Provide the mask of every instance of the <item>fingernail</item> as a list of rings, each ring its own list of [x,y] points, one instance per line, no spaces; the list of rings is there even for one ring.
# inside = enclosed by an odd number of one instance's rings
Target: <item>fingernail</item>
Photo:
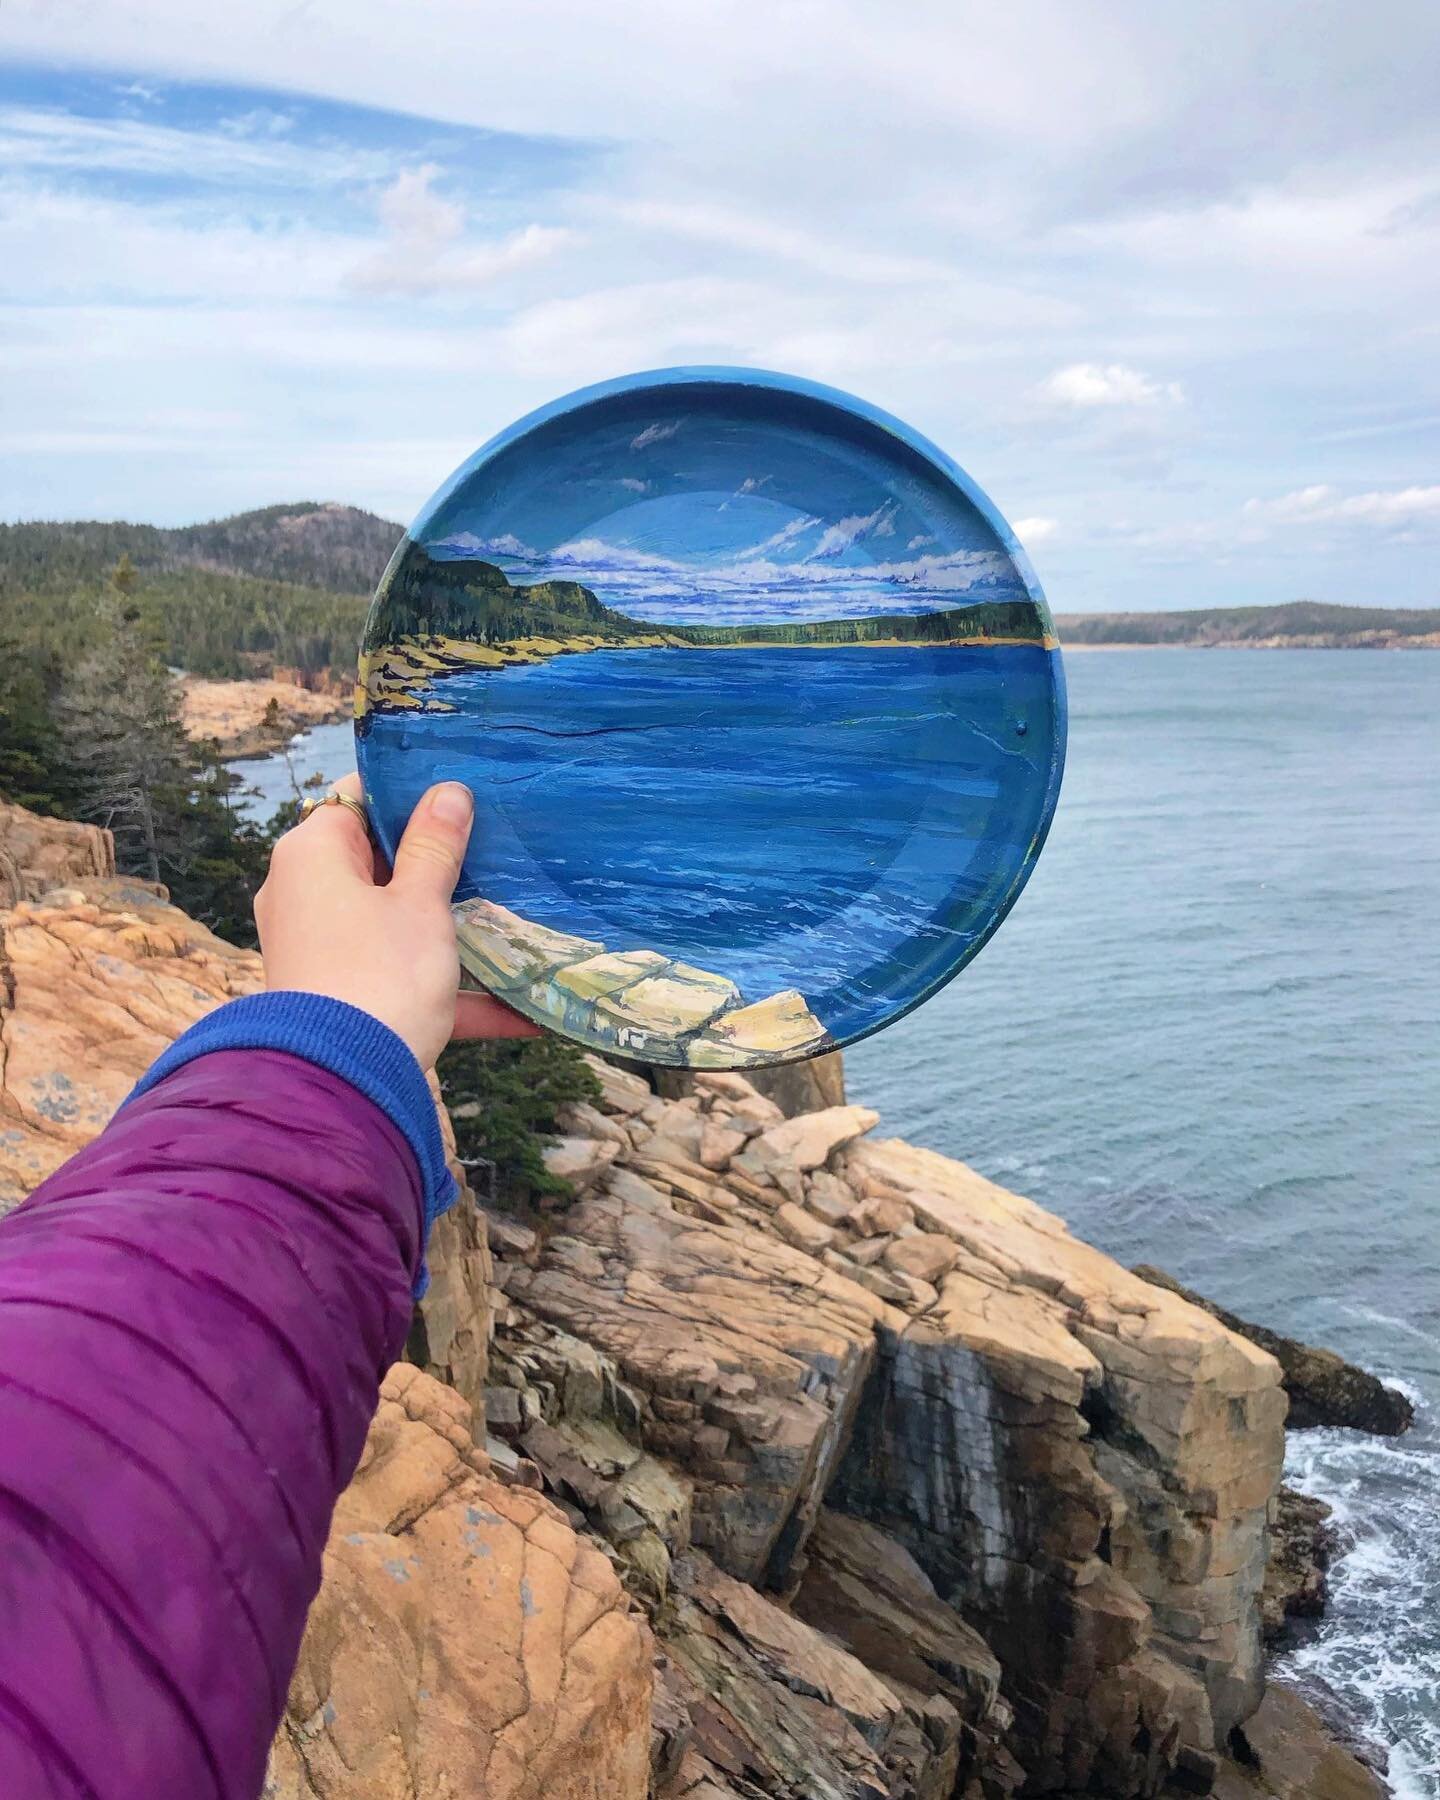
[[[432,815],[439,823],[456,827],[468,826],[473,815],[474,806],[472,794],[464,784],[457,782],[447,782],[438,786],[432,793],[430,804]]]

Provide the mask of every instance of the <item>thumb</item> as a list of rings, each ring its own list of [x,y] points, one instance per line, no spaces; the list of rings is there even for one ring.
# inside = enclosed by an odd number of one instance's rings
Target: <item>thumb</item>
[[[431,788],[416,805],[395,854],[390,888],[448,901],[457,882],[469,838],[474,810],[473,798],[467,786],[451,780]]]

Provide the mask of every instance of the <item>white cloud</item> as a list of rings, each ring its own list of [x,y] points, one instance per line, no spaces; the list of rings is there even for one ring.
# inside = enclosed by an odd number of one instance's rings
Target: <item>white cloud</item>
[[[1049,539],[1059,530],[1059,522],[1053,518],[1037,516],[1024,518],[1014,521],[1013,531],[1021,543],[1028,546]]]
[[[1138,370],[1119,363],[1103,364],[1085,362],[1072,364],[1056,370],[1041,386],[1041,395],[1052,402],[1075,407],[1142,407],[1164,402],[1179,403],[1184,397],[1180,383],[1159,381]]]
[[[401,173],[379,193],[376,207],[387,241],[356,264],[349,273],[350,284],[365,292],[384,295],[418,295],[479,288],[547,259],[574,242],[575,234],[568,229],[532,223],[500,240],[476,245],[465,240],[466,208],[434,192],[433,184],[442,172],[436,164],[428,163]]]
[[[1270,499],[1252,498],[1246,501],[1242,510],[1248,518],[1282,523],[1305,524],[1350,521],[1383,526],[1407,525],[1430,519],[1440,519],[1440,485],[1415,485],[1389,490],[1376,490],[1344,495],[1331,485],[1315,484]]]
[[[828,0],[823,31],[813,6],[654,8],[652,0],[541,0],[482,19],[468,0],[433,0],[425,34],[392,32],[379,0],[264,0],[207,14],[203,31],[180,0],[10,0],[7,53],[56,79],[78,64],[117,70],[115,116],[85,100],[0,105],[0,357],[10,452],[0,447],[0,510],[184,518],[313,490],[409,514],[476,442],[570,386],[668,362],[728,362],[784,368],[850,389],[916,425],[999,494],[1044,496],[1065,527],[1044,546],[1058,603],[1150,606],[1313,593],[1426,603],[1434,575],[1401,539],[1421,525],[1440,440],[1423,372],[1433,344],[1435,108],[1429,90],[1440,10],[1397,0],[1381,29],[1358,11],[1300,46],[1249,0],[1215,0],[1203,13],[1107,0],[1081,11],[1052,0],[981,10]],[[575,159],[492,153],[471,127],[579,143]],[[153,456],[119,446],[184,403],[234,422],[211,433],[155,423]],[[173,89],[185,77],[236,85],[223,122]],[[318,134],[307,125],[307,94],[348,107]],[[1331,495],[1301,502],[1319,443]],[[376,437],[375,419],[423,421],[413,437]],[[625,43],[626,80],[596,79]],[[396,186],[405,163],[446,170]],[[793,558],[822,534],[819,525],[777,553]],[[397,136],[396,112],[425,123]]]

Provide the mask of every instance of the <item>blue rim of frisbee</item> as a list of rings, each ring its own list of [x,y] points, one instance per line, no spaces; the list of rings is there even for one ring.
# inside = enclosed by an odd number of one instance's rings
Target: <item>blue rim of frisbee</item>
[[[522,416],[486,441],[451,473],[420,509],[393,555],[376,591],[383,591],[391,573],[410,547],[423,541],[429,523],[483,467],[535,430],[611,398],[690,387],[761,391],[799,399],[849,416],[885,434],[957,489],[990,528],[1009,560],[1052,645],[1049,658],[1053,699],[1049,770],[1038,822],[1012,879],[985,922],[945,969],[879,1020],[833,1036],[825,1044],[761,1063],[734,1063],[734,1071],[791,1065],[855,1045],[909,1016],[952,982],[989,942],[1013,908],[1030,877],[1053,823],[1065,766],[1068,729],[1068,702],[1064,669],[1047,600],[1030,560],[1007,520],[968,472],[936,444],[893,414],[843,390],[778,371],[739,365],[677,365],[616,377],[575,389]],[[536,1022],[590,1051],[645,1065],[645,1056],[590,1043],[544,1017]],[[392,857],[395,845],[372,805],[382,849]]]

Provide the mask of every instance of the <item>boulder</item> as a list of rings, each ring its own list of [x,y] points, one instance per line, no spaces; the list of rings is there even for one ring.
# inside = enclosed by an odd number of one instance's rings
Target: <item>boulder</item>
[[[387,1376],[357,1476],[338,1504],[325,1556],[323,1584],[310,1616],[264,1792],[267,1800],[387,1800],[402,1794],[444,1800],[644,1800],[648,1787],[648,1731],[652,1686],[650,1637],[603,1554],[573,1531],[542,1495],[493,1480],[470,1441],[467,1410],[453,1393],[403,1364]]]
[[[1230,1330],[1258,1345],[1279,1363],[1290,1403],[1287,1425],[1292,1431],[1320,1427],[1341,1427],[1390,1436],[1402,1435],[1413,1424],[1414,1406],[1405,1395],[1327,1349],[1312,1346],[1241,1319],[1185,1287],[1163,1271],[1144,1264],[1135,1271],[1146,1281],[1176,1293],[1222,1322]]]
[[[35,899],[54,888],[116,875],[113,842],[110,833],[96,826],[46,817],[0,799],[0,909]]]
[[[757,1138],[747,1154],[757,1157],[771,1169],[784,1168],[804,1172],[820,1168],[834,1151],[853,1142],[876,1125],[880,1115],[861,1106],[840,1106],[813,1113],[802,1114],[770,1127]]]
[[[834,1242],[835,1231],[791,1201],[779,1206],[774,1215],[775,1231],[790,1244],[817,1256]]]
[[[933,1284],[955,1267],[960,1257],[959,1247],[948,1237],[937,1233],[919,1232],[892,1240],[884,1252],[883,1260],[891,1271]]]
[[[1391,1791],[1384,1780],[1338,1741],[1306,1699],[1279,1682],[1271,1682],[1257,1712],[1237,1728],[1232,1744],[1235,1759],[1224,1762],[1211,1790],[1215,1800],[1383,1800]]]
[[[582,1136],[559,1136],[547,1143],[542,1149],[542,1159],[548,1174],[566,1182],[580,1192],[592,1186],[608,1164],[614,1161],[618,1153],[618,1147],[614,1142]]]
[[[1328,1596],[1328,1569],[1339,1548],[1339,1535],[1331,1521],[1332,1509],[1325,1503],[1282,1486],[1272,1506],[1267,1564],[1262,1599],[1262,1624],[1266,1641],[1273,1644],[1286,1637],[1291,1619],[1320,1617],[1324,1612]]]

